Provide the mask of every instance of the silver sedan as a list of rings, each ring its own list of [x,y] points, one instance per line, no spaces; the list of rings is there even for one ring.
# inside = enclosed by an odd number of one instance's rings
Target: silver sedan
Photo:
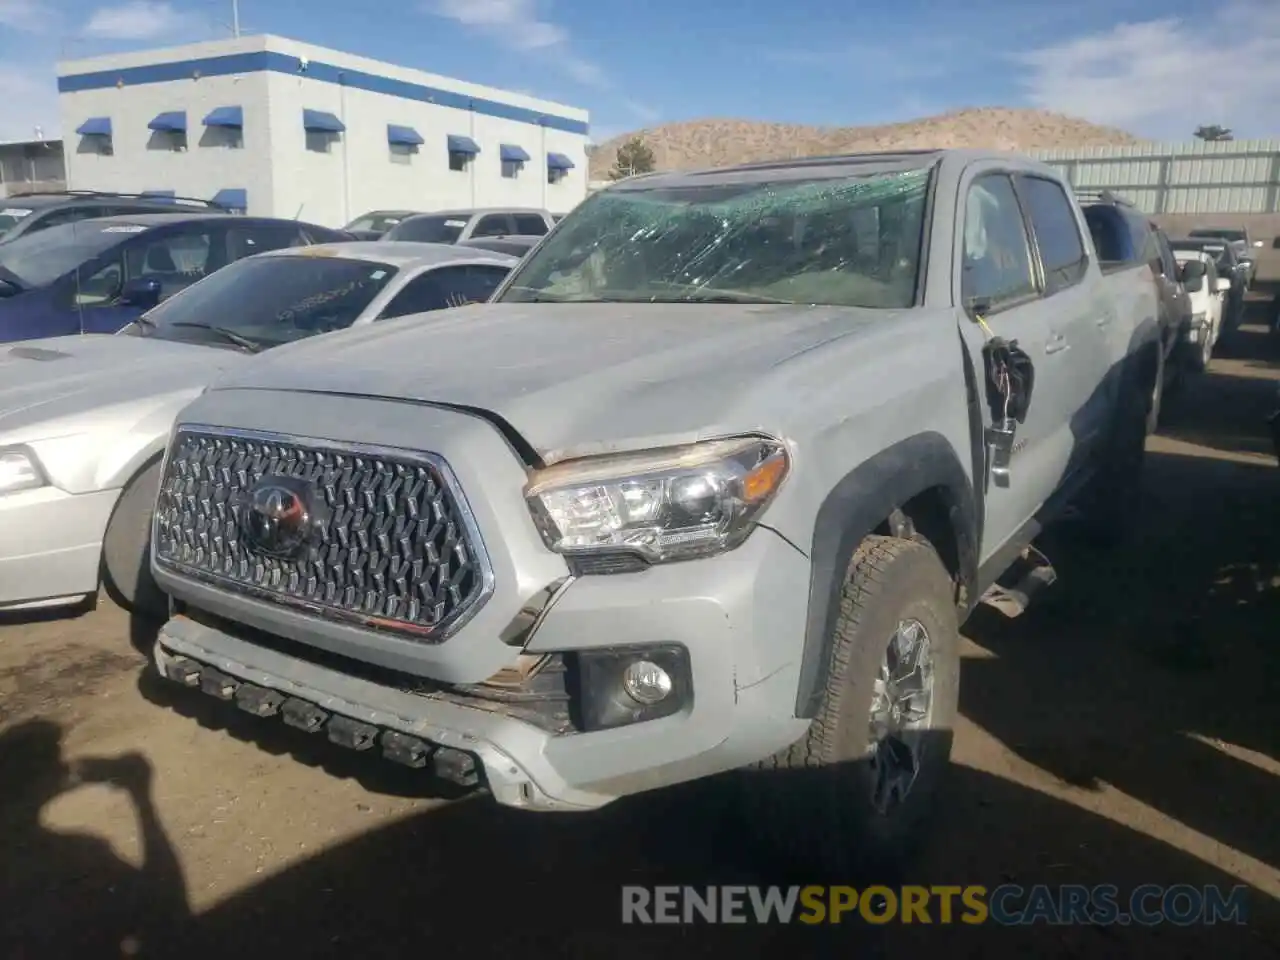
[[[266,349],[344,328],[399,318],[396,322],[428,322],[421,314],[486,300],[519,259],[500,253],[451,245],[363,242],[280,249],[233,263],[179,293],[118,334],[36,340],[0,348],[0,612],[72,605],[92,595],[103,582],[116,598],[141,613],[164,613],[168,603],[150,578],[147,550],[162,453],[175,414],[222,372]]]

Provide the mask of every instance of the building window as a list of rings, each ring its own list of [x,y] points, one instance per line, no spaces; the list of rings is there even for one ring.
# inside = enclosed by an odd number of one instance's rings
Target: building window
[[[311,152],[326,154],[332,153],[333,144],[339,140],[339,134],[330,131],[308,130],[306,134],[306,149]]]
[[[418,152],[418,148],[416,145],[396,143],[391,143],[389,146],[389,156],[390,160],[393,164],[404,165],[411,165],[414,157]]]
[[[502,177],[508,179],[517,179],[520,172],[523,166],[523,162],[516,160],[502,160]]]
[[[451,151],[449,154],[449,170],[456,172],[466,172],[470,169],[470,165],[473,158],[472,154]]]
[[[244,149],[243,131],[239,128],[221,127],[208,127],[201,138],[199,145],[209,147],[220,147],[228,149]]]
[[[566,170],[554,168],[548,168],[547,173],[547,182],[552,185],[557,184],[566,179],[568,171]]]

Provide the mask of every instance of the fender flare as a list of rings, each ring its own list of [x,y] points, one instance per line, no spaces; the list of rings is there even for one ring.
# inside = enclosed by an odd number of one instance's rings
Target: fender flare
[[[816,514],[812,548],[809,599],[795,708],[796,718],[811,719],[816,715],[824,689],[843,580],[858,544],[911,498],[928,489],[938,486],[946,499],[958,549],[961,579],[972,604],[977,575],[978,520],[973,488],[954,449],[940,433],[928,432],[910,437],[874,455],[843,477],[827,495]]]

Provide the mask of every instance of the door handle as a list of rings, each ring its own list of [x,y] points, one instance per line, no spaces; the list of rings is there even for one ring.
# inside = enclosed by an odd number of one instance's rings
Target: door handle
[[[1061,334],[1053,334],[1047,339],[1045,350],[1045,354],[1054,354],[1066,350],[1069,346],[1065,337]]]

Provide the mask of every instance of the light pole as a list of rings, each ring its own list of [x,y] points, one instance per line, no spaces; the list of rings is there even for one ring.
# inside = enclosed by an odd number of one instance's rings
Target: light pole
[[[232,12],[232,27],[233,37],[238,39],[241,35],[239,14],[239,4],[238,0],[231,0]]]

